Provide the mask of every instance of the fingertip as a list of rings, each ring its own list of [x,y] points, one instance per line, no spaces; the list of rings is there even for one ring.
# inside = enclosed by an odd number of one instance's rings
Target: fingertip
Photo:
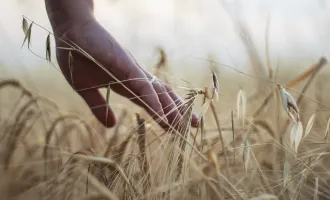
[[[92,111],[94,115],[98,120],[101,124],[102,123],[105,127],[110,128],[114,127],[116,124],[116,117],[114,115],[113,110],[112,112],[111,108],[93,108]]]
[[[192,115],[191,126],[196,128],[196,126],[197,128],[199,124],[199,120],[196,114],[193,113]]]
[[[108,128],[113,128],[117,123],[116,117],[114,115],[112,111],[108,111],[108,117],[106,117],[104,126]]]
[[[109,106],[107,106],[107,103],[101,94],[98,90],[86,90],[88,91],[84,91],[78,92],[80,95],[85,101],[91,110],[94,115],[98,120],[101,123],[107,128],[111,128],[115,126],[116,122],[115,114]]]

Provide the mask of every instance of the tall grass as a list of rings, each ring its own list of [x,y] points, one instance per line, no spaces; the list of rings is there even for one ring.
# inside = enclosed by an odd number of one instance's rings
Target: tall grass
[[[308,70],[287,83],[280,84],[275,78],[275,71],[271,67],[267,58],[269,77],[235,71],[242,77],[258,83],[258,87],[241,86],[238,90],[226,92],[233,102],[225,107],[220,105],[224,95],[221,90],[223,85],[235,83],[235,75],[230,83],[221,81],[221,70],[210,69],[210,80],[204,85],[212,85],[204,88],[185,87],[186,91],[185,102],[182,106],[183,118],[178,125],[178,131],[170,130],[165,132],[142,111],[133,114],[130,110],[122,110],[116,128],[107,132],[97,123],[92,123],[72,114],[63,114],[52,100],[37,95],[25,87],[18,80],[5,80],[0,83],[0,93],[13,96],[7,107],[0,107],[0,171],[1,177],[0,194],[3,199],[166,199],[329,199],[328,162],[329,112],[327,88],[322,85],[319,72],[328,63],[323,57]],[[262,62],[256,53],[251,40],[246,44],[252,60],[256,63],[255,70],[261,69]],[[160,49],[161,59],[156,68],[156,73],[159,77],[168,66],[165,51]],[[199,128],[194,129],[189,126],[191,113],[194,109],[200,110]],[[26,33],[32,32],[25,20],[23,26]],[[170,82],[171,74],[167,74],[165,82]],[[51,51],[47,50],[47,57],[49,61]],[[49,49],[48,36],[45,45]],[[264,88],[261,92],[254,88]],[[213,67],[219,63],[211,62]]]

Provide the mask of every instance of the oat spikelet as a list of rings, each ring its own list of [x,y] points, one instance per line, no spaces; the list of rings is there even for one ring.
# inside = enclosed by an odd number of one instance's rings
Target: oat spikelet
[[[315,112],[309,119],[306,126],[305,130],[304,139],[308,136],[311,131],[312,128],[314,124],[315,118]]]
[[[296,122],[300,121],[299,110],[296,100],[291,96],[291,94],[286,91],[282,86],[278,85],[279,91],[280,91],[280,95],[283,107],[286,112],[291,119],[295,122]],[[296,117],[294,116],[295,114],[296,116]]]
[[[246,137],[244,142],[243,155],[244,171],[247,172],[249,160],[250,160],[250,147],[248,139],[248,137]]]
[[[22,48],[27,40],[28,42],[28,48],[30,48],[31,40],[31,34],[32,30],[33,22],[32,22],[29,27],[26,31],[25,37],[23,42],[22,46]]]
[[[212,79],[213,83],[212,94],[212,99],[214,99],[214,96],[215,98],[218,102],[219,94],[219,84],[217,76],[214,70],[212,70]]]
[[[158,49],[160,56],[160,58],[157,64],[156,65],[156,69],[155,76],[160,77],[161,73],[161,70],[166,67],[167,63],[167,56],[164,49],[161,47],[158,48]]]
[[[27,21],[23,16],[22,24],[22,28],[25,35],[27,34],[28,28],[29,26]]]
[[[237,96],[237,115],[238,119],[241,119],[242,120],[243,128],[245,124],[246,110],[246,96],[244,90],[241,88]]]
[[[303,127],[301,121],[300,121],[296,123],[292,128],[290,136],[291,141],[291,145],[293,149],[294,149],[296,153],[298,150],[299,145],[302,139],[303,131]]]
[[[50,37],[50,33],[49,33],[46,40],[46,60],[50,62],[51,62],[51,48]]]

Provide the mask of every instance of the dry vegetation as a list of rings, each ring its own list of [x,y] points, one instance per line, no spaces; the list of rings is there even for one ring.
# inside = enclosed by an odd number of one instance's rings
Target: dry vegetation
[[[164,132],[141,111],[137,113],[125,108],[118,109],[119,118],[117,126],[111,130],[106,130],[95,121],[87,122],[73,114],[63,114],[54,102],[46,97],[38,96],[15,80],[5,80],[0,83],[0,140],[1,178],[0,193],[2,199],[175,199],[329,199],[329,178],[328,145],[330,124],[329,99],[326,76],[319,72],[327,66],[327,60],[323,57],[306,71],[286,83],[278,83],[276,68],[271,66],[270,58],[265,59],[268,67],[264,66],[251,42],[242,37],[247,48],[254,71],[253,75],[237,71],[228,78],[227,74],[223,73],[216,62],[211,62],[210,73],[212,80],[205,83],[208,87],[196,88],[189,84],[173,86],[187,89],[184,107],[186,114],[179,127],[179,131]],[[168,68],[165,50],[160,50],[161,58],[154,73],[167,83],[171,84],[171,75],[164,76],[163,70]],[[189,127],[190,114],[194,110],[198,111],[200,118],[199,128],[195,129]],[[233,90],[230,86],[225,95],[232,100],[223,103],[226,85],[237,82],[237,78],[247,82]],[[29,26],[24,20],[23,27],[29,43]],[[50,59],[49,36],[46,41],[47,58]],[[226,76],[230,83],[223,81]]]

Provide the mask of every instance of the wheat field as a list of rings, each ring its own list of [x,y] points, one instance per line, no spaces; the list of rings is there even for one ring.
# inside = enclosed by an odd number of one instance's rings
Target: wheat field
[[[59,81],[48,80],[38,86],[38,91],[23,79],[2,78],[0,84],[0,175],[0,199],[156,199],[307,199],[329,199],[329,164],[328,160],[330,121],[328,85],[329,75],[327,58],[321,56],[317,62],[295,64],[297,69],[303,68],[308,70],[282,70],[281,63],[274,65],[267,53],[265,59],[260,57],[252,43],[246,37],[242,37],[250,60],[248,73],[239,71],[235,67],[223,65],[211,57],[204,62],[204,70],[193,72],[193,76],[181,77],[172,70],[176,67],[167,62],[166,51],[160,49],[159,62],[150,67],[160,79],[170,85],[184,97],[186,114],[180,123],[178,131],[172,130],[165,132],[140,108],[112,93],[110,103],[116,111],[118,123],[113,129],[105,129],[91,114],[87,107],[68,86],[63,78]],[[191,128],[189,124],[191,111],[197,113],[200,119],[198,128]],[[243,31],[245,26],[237,25]],[[62,95],[56,88],[61,88]]]

